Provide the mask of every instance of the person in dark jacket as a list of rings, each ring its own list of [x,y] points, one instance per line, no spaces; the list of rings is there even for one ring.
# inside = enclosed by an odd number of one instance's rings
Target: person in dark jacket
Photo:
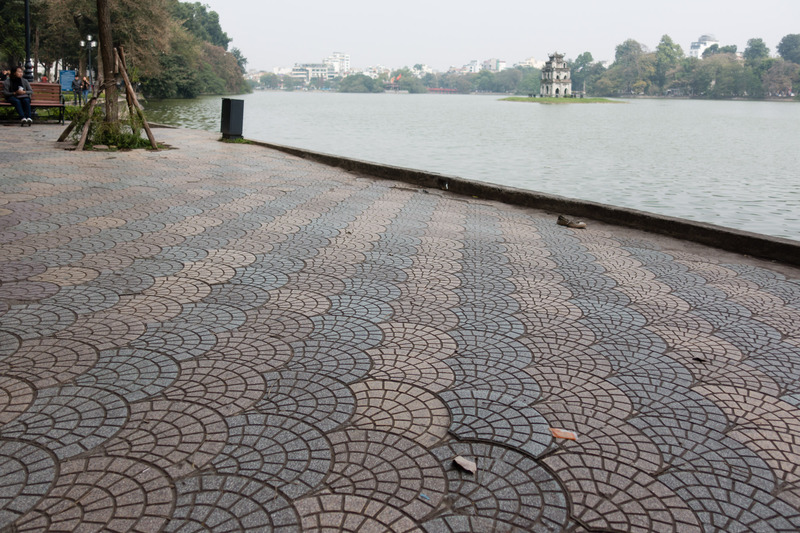
[[[21,118],[21,126],[32,125],[31,110],[31,98],[33,94],[32,88],[27,80],[23,78],[23,67],[18,67],[12,71],[10,77],[3,82],[3,95],[6,101],[12,104]]]
[[[74,96],[74,100],[73,103],[80,106],[82,98],[82,87],[81,78],[76,74],[76,75],[72,83],[72,88]]]

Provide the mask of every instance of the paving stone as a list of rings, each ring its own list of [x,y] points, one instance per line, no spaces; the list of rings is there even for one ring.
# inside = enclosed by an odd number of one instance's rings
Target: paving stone
[[[361,175],[256,146],[217,143],[215,134],[177,129],[156,132],[179,150],[75,154],[50,145],[58,132],[42,126],[34,137],[0,141],[3,155],[0,225],[0,530],[332,531],[795,531],[800,524],[800,270],[596,222],[583,231],[558,226],[554,214]],[[452,467],[456,454],[477,462],[477,476]],[[553,438],[550,427],[576,432],[577,440]]]

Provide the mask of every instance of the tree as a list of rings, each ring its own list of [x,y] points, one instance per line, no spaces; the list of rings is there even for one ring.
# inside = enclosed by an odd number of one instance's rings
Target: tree
[[[282,78],[282,86],[284,90],[288,91],[292,91],[299,85],[302,83],[291,76],[285,74]]]
[[[738,49],[737,45],[727,45],[718,48],[718,53],[723,54],[733,54],[735,55],[737,53]]]
[[[363,74],[354,74],[343,78],[340,84],[339,89],[340,92],[349,93],[370,93],[383,92],[382,84]]]
[[[573,61],[567,61],[571,71],[572,88],[573,92],[578,91],[583,91],[585,85],[587,72],[590,66],[593,62],[593,55],[588,51],[581,54]]]
[[[718,44],[713,44],[704,50],[702,54],[702,58],[706,58],[720,53],[720,48]]]
[[[516,94],[533,95],[538,95],[540,90],[541,78],[541,70],[531,67],[522,67],[521,69],[522,78],[517,86]]]
[[[23,2],[3,1],[0,5],[0,18],[3,22],[3,28],[0,32],[0,56],[1,64],[4,69],[12,65],[17,65],[24,62],[24,23],[24,19]]]
[[[667,84],[667,77],[669,73],[675,69],[684,55],[682,48],[671,39],[668,35],[664,35],[656,49],[654,81],[662,92]]]
[[[235,58],[240,69],[242,74],[246,74],[246,67],[248,60],[246,59],[238,48],[232,48],[231,53]]]
[[[497,73],[495,77],[495,92],[504,93],[513,93],[516,91],[519,84],[523,78],[523,74],[521,68],[513,68],[509,69],[506,69]]]
[[[475,82],[475,86],[478,92],[493,92],[495,84],[495,74],[487,70],[481,70],[477,75]]]
[[[645,47],[633,39],[629,39],[616,47],[615,62],[612,68],[618,70],[620,77],[620,83],[618,84],[619,92],[628,93],[637,93],[646,92],[649,85],[648,81],[655,69],[654,60],[651,54],[646,54]],[[636,82],[640,81],[645,81],[644,86]]]
[[[773,64],[762,76],[763,90],[769,96],[786,96],[792,93],[793,82],[800,72],[800,65],[782,60],[775,60]]]
[[[756,63],[769,57],[769,49],[761,38],[752,38],[754,39],[749,39],[743,55],[745,60],[750,63]]]
[[[789,34],[784,36],[778,45],[777,49],[778,53],[785,61],[789,61],[796,64],[800,64],[800,34]]]
[[[170,10],[174,18],[180,21],[185,29],[191,34],[203,41],[209,42],[226,50],[231,39],[227,35],[222,29],[219,23],[219,18],[216,12],[207,10],[207,6],[197,2],[180,2],[177,0],[169,0],[170,4]]]
[[[99,29],[99,52],[102,59],[102,66],[105,97],[105,122],[108,124],[116,124],[118,127],[119,118],[117,112],[117,97],[116,80],[114,71],[115,59],[111,25],[111,13],[109,5],[109,0],[97,0],[97,13]]]
[[[261,76],[259,80],[262,86],[271,89],[276,89],[280,87],[280,79],[277,74],[271,73],[266,73]]]

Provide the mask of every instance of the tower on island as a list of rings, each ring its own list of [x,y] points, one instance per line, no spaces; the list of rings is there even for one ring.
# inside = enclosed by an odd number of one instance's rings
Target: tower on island
[[[547,97],[565,97],[570,96],[571,90],[571,79],[570,70],[562,54],[556,52],[548,56],[550,60],[546,62],[541,74],[541,79],[540,96]]]

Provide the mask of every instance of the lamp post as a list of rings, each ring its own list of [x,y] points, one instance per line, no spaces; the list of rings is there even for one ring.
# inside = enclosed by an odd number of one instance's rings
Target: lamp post
[[[25,10],[24,15],[25,21],[25,48],[26,60],[23,77],[29,81],[33,81],[33,65],[30,52],[30,0],[25,0],[24,7]]]
[[[90,86],[93,86],[93,78],[91,62],[91,49],[97,46],[97,42],[93,40],[91,35],[87,35],[86,40],[81,40],[80,43],[81,47],[87,49],[89,77]]]

